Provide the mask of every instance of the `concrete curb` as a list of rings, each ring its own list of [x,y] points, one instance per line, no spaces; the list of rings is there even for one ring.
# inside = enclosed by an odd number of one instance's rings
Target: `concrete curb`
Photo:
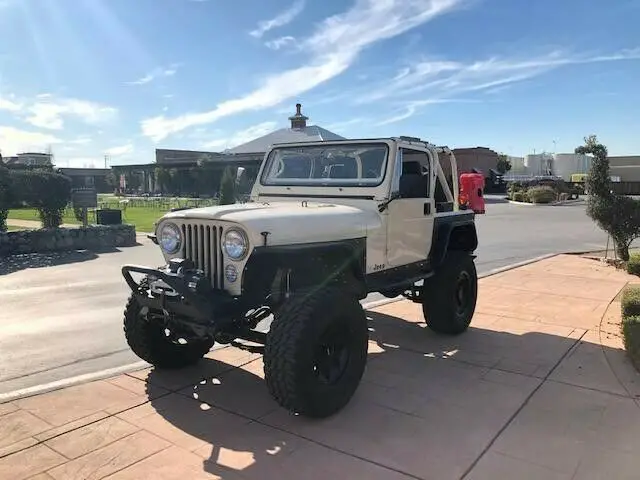
[[[506,197],[506,201],[511,204],[523,206],[547,207],[558,206],[570,204],[577,204],[586,200],[580,199],[561,201],[545,204],[541,204],[525,202],[520,202],[511,200]]]
[[[144,369],[150,366],[146,362],[142,361],[130,364],[95,372],[72,377],[48,383],[0,394],[0,404],[23,398],[30,397],[73,386],[94,381],[102,380],[122,374]],[[541,256],[520,262],[497,268],[485,273],[478,275],[479,280],[485,278],[504,272],[544,260],[562,254],[560,253],[554,253]],[[403,296],[393,298],[370,302],[363,305],[364,310],[371,310],[382,306],[400,301],[405,299]],[[220,348],[228,348],[224,346]]]
[[[142,361],[135,363],[87,374],[72,377],[48,383],[0,394],[0,404],[19,399],[30,397],[81,384],[113,377],[122,374],[143,369],[149,365]]]

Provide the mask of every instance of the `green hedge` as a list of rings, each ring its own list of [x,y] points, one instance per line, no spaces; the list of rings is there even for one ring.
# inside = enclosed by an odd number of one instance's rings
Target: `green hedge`
[[[528,189],[527,194],[531,203],[547,204],[556,201],[557,197],[557,193],[552,187],[548,186],[536,186]]]
[[[31,207],[37,209],[43,228],[56,228],[60,226],[64,211],[71,198],[71,178],[46,169],[26,170],[9,170],[0,168],[0,182],[0,231],[7,227],[1,219],[6,218],[5,210],[18,207]]]
[[[513,201],[520,202],[525,202],[526,200],[524,191],[514,191],[512,197]]]
[[[629,317],[623,317],[621,326],[623,338],[624,346],[632,362],[637,367],[635,368],[640,369],[640,316],[633,316]]]
[[[630,255],[630,257],[626,264],[626,269],[628,273],[633,275],[640,276],[640,254],[636,253]]]
[[[629,286],[624,289],[621,301],[622,315],[623,317],[640,316],[640,286]]]
[[[623,292],[621,303],[622,322],[621,327],[625,349],[636,368],[640,369],[640,286],[627,286]]]
[[[12,202],[12,195],[13,191],[11,187],[11,180],[9,175],[9,171],[2,163],[1,156],[0,158],[0,232],[5,232],[7,229],[6,218],[7,220],[8,211]]]

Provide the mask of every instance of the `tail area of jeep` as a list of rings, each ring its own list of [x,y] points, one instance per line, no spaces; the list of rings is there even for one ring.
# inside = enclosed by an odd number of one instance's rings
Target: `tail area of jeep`
[[[170,212],[159,220],[152,238],[161,249],[167,265],[159,268],[125,265],[121,271],[132,292],[124,312],[125,339],[135,354],[158,369],[176,369],[196,364],[216,344],[228,344],[263,354],[265,380],[270,393],[282,407],[304,416],[322,418],[340,411],[352,398],[366,369],[369,327],[361,302],[372,292],[391,298],[403,296],[422,305],[426,324],[434,333],[456,335],[467,330],[475,310],[478,284],[473,254],[478,245],[473,211],[459,209],[457,165],[451,150],[411,137],[390,138],[331,141],[273,145],[265,156],[248,202]]]

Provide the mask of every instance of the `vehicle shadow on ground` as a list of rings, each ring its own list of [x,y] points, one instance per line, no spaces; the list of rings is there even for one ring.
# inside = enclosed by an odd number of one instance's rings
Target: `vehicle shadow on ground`
[[[347,472],[361,478],[399,478],[390,470],[373,466],[336,452],[345,452],[420,478],[428,471],[440,478],[459,478],[512,416],[572,348],[579,349],[587,357],[601,354],[603,346],[570,338],[537,332],[510,333],[472,326],[464,335],[453,337],[434,334],[421,322],[414,323],[386,315],[368,312],[370,327],[370,349],[368,366],[361,384],[352,401],[340,412],[329,419],[312,420],[288,414],[271,399],[263,379],[260,357],[240,369],[206,357],[198,366],[178,372],[151,371],[146,381],[151,405],[163,419],[189,439],[195,438],[207,443],[194,451],[203,459],[202,470],[223,478],[286,478],[347,477]],[[562,373],[570,384],[575,375],[586,373],[569,361],[567,371]],[[155,387],[172,385],[170,394],[154,398],[151,394]],[[619,357],[625,352],[609,348],[607,354]],[[406,447],[399,448],[398,443],[405,441]],[[460,455],[444,454],[459,451]]]
[[[98,258],[98,254],[119,251],[115,249],[109,249],[105,251],[61,251],[38,253],[19,254],[4,257],[0,257],[0,276],[9,274],[26,269],[35,268],[41,268],[83,262],[93,260]]]

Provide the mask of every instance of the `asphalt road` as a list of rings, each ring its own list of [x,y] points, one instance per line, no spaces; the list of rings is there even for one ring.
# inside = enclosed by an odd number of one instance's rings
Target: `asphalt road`
[[[129,292],[120,274],[121,265],[127,263],[157,266],[162,264],[162,257],[157,248],[147,240],[140,238],[142,245],[115,252],[96,255],[89,253],[68,253],[49,256],[31,256],[27,259],[3,259],[0,267],[0,394],[134,363],[140,361],[127,347],[122,334],[122,312]],[[567,251],[603,249],[607,238],[586,216],[584,204],[549,207],[516,206],[490,198],[486,214],[476,218],[480,245],[477,254],[477,269],[481,273],[546,254]],[[379,300],[380,295],[371,295],[365,302]]]

